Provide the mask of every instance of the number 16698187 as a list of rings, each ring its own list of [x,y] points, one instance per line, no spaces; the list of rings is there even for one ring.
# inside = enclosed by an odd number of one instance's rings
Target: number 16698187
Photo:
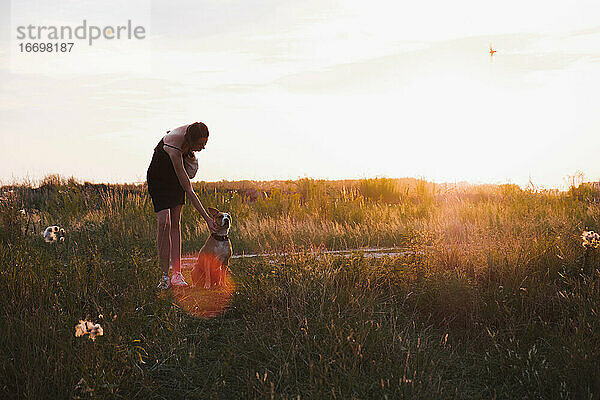
[[[64,53],[71,52],[73,47],[74,43],[70,42],[66,42],[62,43],[58,42],[54,43],[49,42],[47,43],[19,43],[19,48],[21,52],[49,52]]]

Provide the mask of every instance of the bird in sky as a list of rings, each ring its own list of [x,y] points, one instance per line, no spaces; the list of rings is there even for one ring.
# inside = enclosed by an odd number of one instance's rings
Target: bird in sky
[[[489,52],[491,56],[492,58],[493,56],[496,51],[497,50],[493,50],[491,43],[490,46],[490,52]]]

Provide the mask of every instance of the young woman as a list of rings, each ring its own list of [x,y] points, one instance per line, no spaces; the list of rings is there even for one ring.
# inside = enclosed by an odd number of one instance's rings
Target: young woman
[[[158,252],[163,274],[158,287],[166,290],[170,285],[187,286],[180,269],[181,261],[181,244],[180,219],[182,207],[185,202],[185,194],[187,193],[193,205],[198,211],[206,222],[209,230],[213,233],[217,228],[216,224],[206,211],[193,190],[188,176],[184,168],[183,156],[190,152],[201,151],[206,146],[209,134],[206,124],[200,122],[196,122],[192,124],[179,127],[167,132],[155,148],[151,162],[147,172],[147,179],[148,189],[157,217],[158,226],[157,241]],[[169,259],[172,263],[173,275],[169,280]]]

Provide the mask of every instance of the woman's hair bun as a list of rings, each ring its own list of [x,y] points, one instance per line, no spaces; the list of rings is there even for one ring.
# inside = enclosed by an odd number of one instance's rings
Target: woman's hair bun
[[[200,122],[194,122],[187,127],[186,131],[186,135],[193,141],[197,141],[201,139],[209,137],[209,132],[207,127],[204,123]]]

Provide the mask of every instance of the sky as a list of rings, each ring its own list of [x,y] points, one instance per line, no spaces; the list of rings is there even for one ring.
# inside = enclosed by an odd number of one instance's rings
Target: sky
[[[144,182],[153,149],[167,130],[196,121],[206,122],[210,132],[209,143],[199,157],[199,172],[194,180],[338,179],[380,177],[420,177],[437,182],[504,183],[563,189],[568,176],[581,172],[587,181],[600,181],[600,163],[595,162],[600,143],[600,73],[600,4],[596,1],[507,1],[500,3],[465,0],[404,3],[390,1],[276,0],[138,0],[135,7],[98,12],[93,1],[78,0],[78,9],[54,7],[58,0],[0,1],[0,184],[39,179],[51,172],[93,182]],[[21,17],[42,24],[80,22],[82,14],[90,23],[107,24],[119,16],[143,22],[148,36],[142,42],[107,41],[89,46],[77,42],[76,52],[59,59],[43,53],[29,59],[18,53],[14,25]],[[489,55],[490,43],[497,53]]]

